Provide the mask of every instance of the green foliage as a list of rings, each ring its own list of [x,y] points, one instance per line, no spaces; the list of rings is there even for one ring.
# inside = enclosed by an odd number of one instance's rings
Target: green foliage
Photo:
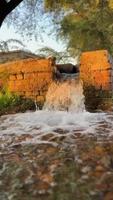
[[[62,9],[66,10],[73,9],[80,12],[80,11],[84,11],[85,9],[85,11],[92,7],[94,8],[97,4],[97,0],[78,0],[80,1],[76,0],[54,0],[56,1],[52,0],[45,0],[44,3],[45,1],[45,6],[47,10],[52,11],[57,11]]]
[[[35,110],[35,106],[34,102],[30,99],[25,99],[19,96],[20,95],[13,94],[6,89],[4,89],[0,91],[0,115],[9,113],[24,112],[27,110]]]
[[[6,91],[2,90],[0,93],[0,109],[6,108],[10,106],[14,106],[14,105],[18,104],[19,100],[20,102],[20,97],[16,95],[12,94],[7,90]]]
[[[50,12],[53,9],[55,14],[56,10],[60,12],[62,7],[62,9],[64,12],[62,16],[59,21],[60,26],[58,34],[67,42],[68,40],[68,48],[72,54],[73,56],[77,55],[82,51],[94,50],[99,49],[107,49],[112,55],[113,53],[113,22],[113,12],[112,1],[110,0],[109,1],[105,0],[88,0],[90,1],[82,0],[77,1],[75,0],[70,0],[64,1],[66,0],[54,1],[46,0],[46,5]],[[67,10],[65,11],[63,10],[66,6]],[[60,8],[58,9],[59,4]]]
[[[68,47],[72,49],[74,53],[82,51],[85,51],[99,49],[107,49],[111,52],[109,53],[113,53],[113,45],[112,41],[113,37],[113,27],[112,23],[113,17],[113,11],[106,8],[105,10],[104,8],[104,14],[102,19],[102,15],[99,9],[98,9],[95,11],[90,13],[87,18],[83,18],[81,17],[77,19],[77,17],[71,14],[64,17],[61,23],[61,36],[65,37],[63,38],[68,38]]]
[[[42,35],[46,29],[48,33],[53,32],[53,22],[55,22],[55,28],[59,29],[56,31],[60,37],[64,39],[67,44],[68,49],[73,56],[78,55],[82,51],[92,50],[99,49],[108,49],[112,55],[113,53],[113,23],[112,25],[113,17],[113,0],[25,0],[18,6],[16,10],[9,15],[8,21],[5,21],[10,25],[11,23],[18,28],[19,31],[32,37],[34,35],[37,39],[39,36],[42,40]],[[7,49],[7,44],[4,43],[2,47],[0,44],[0,48]],[[52,17],[50,20],[50,15]],[[54,19],[53,17],[54,14]]]
[[[100,25],[99,24],[100,27],[104,25],[109,19],[105,17],[104,21],[102,16],[106,16],[105,9],[106,8],[110,11],[113,7],[113,0],[25,0],[20,4],[16,4],[18,5],[15,10],[15,11],[10,13],[5,21],[8,25],[12,24],[19,30],[23,35],[27,34],[28,35],[32,38],[32,36],[43,39],[43,32],[44,34],[46,29],[49,34],[54,31],[53,30],[53,12],[55,15],[55,19],[56,21],[60,20],[61,24],[60,32],[64,34],[64,26],[66,26],[68,31],[68,38],[65,31],[64,38],[65,38],[69,41],[68,45],[71,49],[74,54],[76,53],[76,49],[80,51],[81,49],[84,50],[91,49],[92,43],[95,44],[96,41],[96,47],[102,47],[101,42],[103,39],[103,33],[104,35],[105,41],[107,37],[108,42],[107,43],[109,43],[109,38],[111,38],[112,34],[111,30],[112,28],[112,24],[113,23],[109,22],[109,28],[108,26],[109,32],[108,29],[106,34],[106,29],[102,28],[102,34],[99,32],[98,34],[98,28],[96,34],[95,31],[97,27],[94,27],[95,26],[95,19],[93,17],[94,14],[96,17],[96,23],[100,19],[102,19]],[[85,22],[81,27],[81,22],[79,28],[80,30],[77,31],[78,26],[77,22],[74,26],[73,33],[72,35],[72,31],[69,31],[70,28],[69,23],[71,24],[71,21],[68,20],[66,24],[65,16],[66,17],[70,20],[70,15],[74,16],[75,18],[79,18],[79,17],[84,20],[90,25],[86,27],[86,31],[84,31],[85,27]],[[76,43],[77,40],[77,48],[73,43],[73,39]],[[90,23],[89,22],[90,20],[94,20],[93,22],[94,26]],[[110,22],[112,19],[112,14],[108,13],[110,14]],[[109,44],[107,49],[111,49],[110,44]],[[100,13],[100,18],[98,18],[98,14],[95,13]],[[50,20],[50,13],[52,13],[52,17]],[[48,11],[48,13],[44,13],[44,11]],[[85,36],[86,38],[85,43],[84,40]],[[7,46],[5,43],[5,48],[7,48]],[[93,26],[94,31],[93,29],[92,31],[92,25]],[[59,26],[58,24],[58,28],[59,30]],[[90,36],[92,33],[92,37]],[[88,44],[87,46],[87,42],[88,40]],[[104,45],[106,48],[106,44]],[[84,47],[88,46],[88,48]],[[85,32],[87,31],[88,33]]]

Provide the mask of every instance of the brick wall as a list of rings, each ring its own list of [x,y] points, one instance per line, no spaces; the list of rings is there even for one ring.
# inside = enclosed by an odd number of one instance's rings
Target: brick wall
[[[6,85],[10,91],[23,96],[37,100],[37,102],[43,102],[45,98],[46,93],[48,89],[48,87],[51,82],[53,78],[54,62],[53,63],[52,59],[35,59],[29,58],[31,59],[27,59],[14,62],[10,62],[3,64],[0,65],[0,79],[2,83],[2,85]]]
[[[97,50],[99,51],[94,51],[86,52],[82,53],[80,61],[80,77],[83,81],[84,90],[85,100],[86,109],[90,111],[90,110],[101,109],[105,110],[105,109],[109,110],[112,108],[113,80],[113,63],[112,59],[107,51],[108,50]]]
[[[80,61],[80,76],[84,83],[84,84],[91,85],[95,86],[95,88],[100,89],[107,90],[111,90],[113,89],[112,85],[113,81],[113,75],[112,77],[113,72],[113,68],[112,61],[110,58],[110,56],[106,50],[97,50],[99,51],[94,51],[82,53]]]

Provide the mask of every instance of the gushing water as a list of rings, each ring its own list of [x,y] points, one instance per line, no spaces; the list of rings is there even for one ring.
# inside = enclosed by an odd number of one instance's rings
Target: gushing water
[[[112,173],[113,166],[112,165],[112,155],[113,149],[111,146],[113,139],[113,113],[90,113],[85,110],[82,83],[78,80],[69,79],[58,83],[53,82],[48,91],[45,105],[43,110],[39,110],[35,101],[36,108],[35,112],[20,113],[12,115],[8,115],[0,117],[0,195],[0,200],[28,199],[37,200],[35,199],[49,200],[55,198],[61,200],[63,197],[69,199],[74,200],[76,196],[80,199],[103,199],[103,194],[106,195],[106,191],[112,195],[109,191],[109,187],[112,191],[113,180]],[[99,185],[105,185],[104,189]],[[97,177],[98,172],[102,172]],[[67,193],[67,184],[68,182],[68,191]],[[98,188],[101,188],[100,194]],[[109,144],[105,144],[106,140]],[[110,184],[104,184],[108,182]]]
[[[84,99],[82,83],[83,82],[74,78],[73,79],[69,79],[62,81],[56,82],[52,82],[47,93],[46,100],[44,107],[44,109],[49,110],[56,110],[56,111],[60,110],[78,112],[83,112],[85,110]]]
[[[27,142],[30,143],[36,143],[49,142],[49,140],[43,141],[43,137],[51,134],[51,138],[64,136],[69,137],[76,134],[97,135],[98,137],[103,135],[112,136],[113,134],[113,120],[112,113],[89,113],[85,111],[84,100],[83,89],[81,80],[73,79],[68,79],[58,82],[54,82],[51,84],[47,94],[46,101],[43,110],[38,110],[38,109],[34,112],[20,113],[13,115],[2,116],[0,119],[0,137],[1,141],[4,140],[4,144],[8,144],[13,135],[16,137],[20,135],[28,135],[26,141],[20,141],[19,143]]]

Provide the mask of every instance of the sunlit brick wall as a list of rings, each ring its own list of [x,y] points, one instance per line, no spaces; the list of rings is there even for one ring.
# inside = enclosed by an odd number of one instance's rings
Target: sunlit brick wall
[[[11,62],[3,64],[0,65],[0,73],[2,76],[0,77],[3,77],[3,84],[7,83],[7,86],[10,91],[26,97],[35,99],[38,101],[44,101],[46,93],[48,89],[48,87],[51,82],[53,78],[54,62],[53,63],[52,59],[33,59],[29,58],[31,59],[26,59],[14,62]],[[7,78],[4,78],[5,76],[8,77],[8,81]]]
[[[95,88],[99,89],[108,90],[112,90],[113,88],[113,65],[112,60],[110,57],[110,56],[106,50],[97,50],[99,51],[94,51],[86,52],[82,53],[80,61],[80,76],[84,83],[84,84],[89,85],[95,86]]]

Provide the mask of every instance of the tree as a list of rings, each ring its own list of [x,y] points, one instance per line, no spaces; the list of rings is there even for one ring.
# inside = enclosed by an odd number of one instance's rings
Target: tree
[[[37,26],[39,31],[40,21],[38,14],[39,12],[44,17],[44,8],[47,14],[44,19],[45,23],[42,24],[43,28],[39,34],[40,36],[42,31],[44,31],[46,24],[46,18],[50,20],[49,26],[52,22],[50,19],[50,12],[52,19],[55,23],[55,28],[57,28],[58,35],[65,40],[68,45],[68,49],[74,56],[84,50],[91,50],[95,49],[104,48],[108,49],[113,54],[113,23],[112,25],[113,17],[113,0],[0,0],[0,27],[7,16],[14,10],[15,17],[13,21],[17,20],[15,24],[18,24],[18,29],[23,31],[24,33],[29,31],[29,34],[33,35],[35,30],[37,36]],[[53,19],[53,15],[55,16],[54,21]],[[21,16],[21,18],[18,17]],[[43,5],[44,2],[44,6]]]
[[[113,19],[113,11],[106,8],[103,10],[104,14],[103,16],[99,9],[95,10],[88,14],[87,18],[78,17],[78,18],[72,15],[73,14],[64,17],[61,23],[60,35],[64,37],[64,38],[68,38],[68,46],[72,51],[72,48],[74,53],[82,51],[94,50],[99,49],[107,49],[111,52],[109,53],[113,53],[113,27],[112,23]]]
[[[54,12],[55,16],[56,23],[59,24],[58,30],[58,34],[68,43],[68,48],[74,56],[82,51],[101,49],[108,49],[113,55],[113,1],[111,0],[61,0],[57,1],[47,0],[45,2],[46,9],[50,12]],[[60,13],[57,19],[56,17],[56,13]]]
[[[0,41],[0,52],[7,52],[13,49],[17,49],[15,50],[19,49],[23,49],[22,50],[26,47],[25,46],[20,40],[14,39],[9,39],[5,41],[1,40],[3,41]]]
[[[50,14],[46,12],[45,14],[44,9],[44,1],[46,0],[0,0],[0,28],[4,22],[9,26],[13,25],[14,29],[20,33],[24,36],[25,35],[30,36],[30,38],[34,37],[35,39],[39,38],[42,40],[43,40],[42,33],[46,32],[46,29],[48,33],[47,25],[48,27],[49,25],[51,30],[52,19],[49,16]]]

